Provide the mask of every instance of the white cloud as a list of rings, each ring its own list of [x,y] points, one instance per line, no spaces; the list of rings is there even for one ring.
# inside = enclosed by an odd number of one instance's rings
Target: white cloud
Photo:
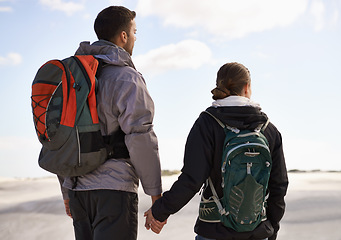
[[[84,9],[85,8],[83,4],[81,3],[76,3],[71,1],[67,2],[60,0],[40,0],[40,3],[45,6],[51,9],[52,10],[56,10],[61,11],[65,13],[70,16],[71,15],[78,11],[80,11]]]
[[[339,19],[339,11],[335,9],[333,14],[332,17],[332,25],[336,26]]]
[[[316,22],[315,26],[315,30],[318,31],[322,30],[325,24],[324,20],[325,10],[325,6],[323,2],[319,0],[316,0],[312,2],[310,10],[311,14],[314,16]]]
[[[270,57],[268,54],[261,51],[256,51],[252,53],[252,55],[258,58],[262,59],[266,59]]]
[[[0,7],[0,12],[11,12],[14,10],[10,7]]]
[[[241,38],[252,32],[259,32],[281,26],[287,26],[291,24],[301,15],[307,10],[308,0],[256,0],[258,1],[250,0],[239,1],[231,0],[212,0],[208,1],[186,0],[187,1],[179,0],[166,1],[154,0],[139,0],[137,7],[137,12],[143,16],[155,15],[160,17],[165,25],[170,25],[183,28],[196,27],[201,27],[215,36],[225,39]]]
[[[120,5],[124,5],[124,0],[109,0],[109,5],[114,5],[119,6]]]
[[[8,53],[10,54],[6,54],[8,55],[4,57],[0,56],[0,66],[6,65],[4,66],[13,65],[19,65],[22,61],[22,56],[20,54],[16,53]]]
[[[13,8],[9,6],[0,6],[0,12],[12,12],[13,10]],[[8,2],[8,0],[0,0],[0,4],[2,2]]]
[[[193,40],[185,40],[176,44],[172,44],[160,47],[161,48],[154,49],[145,54],[134,57],[134,62],[138,70],[146,74],[156,75],[170,70],[183,69],[196,69],[203,65],[212,61],[212,55],[211,51],[208,46],[203,43],[199,41]]]

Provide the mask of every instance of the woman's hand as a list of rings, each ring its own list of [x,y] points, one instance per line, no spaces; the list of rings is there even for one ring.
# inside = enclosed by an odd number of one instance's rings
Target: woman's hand
[[[159,234],[161,231],[163,227],[167,222],[167,220],[163,222],[161,222],[155,219],[152,214],[152,210],[150,209],[144,213],[144,215],[146,218],[145,226],[147,230],[151,229],[154,233]]]

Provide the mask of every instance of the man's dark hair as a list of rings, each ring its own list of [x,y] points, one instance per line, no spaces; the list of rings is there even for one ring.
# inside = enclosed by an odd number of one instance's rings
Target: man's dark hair
[[[123,30],[127,33],[129,38],[129,32],[131,25],[131,21],[136,17],[136,13],[124,7],[120,6],[110,6],[99,13],[95,21],[94,25],[94,29],[98,38],[109,41],[118,34],[120,34]]]

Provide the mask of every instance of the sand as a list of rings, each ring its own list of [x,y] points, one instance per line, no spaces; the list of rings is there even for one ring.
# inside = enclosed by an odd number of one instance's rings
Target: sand
[[[67,240],[74,239],[72,220],[65,213],[57,179],[53,176],[48,178],[22,179],[0,178],[0,240],[16,240],[20,239],[31,240]],[[287,206],[287,211],[281,223],[281,229],[277,240],[341,240],[341,173],[333,173],[315,172],[313,173],[289,173],[290,187],[286,198]],[[193,227],[197,215],[199,198],[198,194],[176,215],[170,217],[167,224],[161,233],[157,235],[150,231],[145,230],[143,212],[150,207],[150,198],[139,191],[139,221],[138,240],[160,239],[167,240],[173,239],[182,240],[194,239]],[[167,190],[178,176],[163,177],[164,190]]]

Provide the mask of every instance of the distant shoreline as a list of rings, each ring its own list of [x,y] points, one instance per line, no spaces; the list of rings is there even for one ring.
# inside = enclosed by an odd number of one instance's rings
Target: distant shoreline
[[[341,173],[341,170],[322,170],[318,169],[308,170],[295,169],[292,169],[288,170],[288,173],[321,173]],[[162,170],[162,176],[169,176],[179,174],[182,172],[179,170]]]
[[[308,170],[292,169],[288,170],[288,173],[320,173],[318,172],[325,173],[341,173],[341,170],[319,170],[321,169]]]
[[[8,181],[13,180],[26,180],[45,179],[53,178],[56,176],[51,174],[50,176],[32,177],[8,177],[0,176],[0,182]],[[318,169],[312,170],[291,169],[287,171],[289,172],[287,173],[341,173],[341,170],[322,170]],[[182,172],[179,170],[169,170],[165,169],[161,171],[161,176],[164,177],[176,175],[180,174]]]

